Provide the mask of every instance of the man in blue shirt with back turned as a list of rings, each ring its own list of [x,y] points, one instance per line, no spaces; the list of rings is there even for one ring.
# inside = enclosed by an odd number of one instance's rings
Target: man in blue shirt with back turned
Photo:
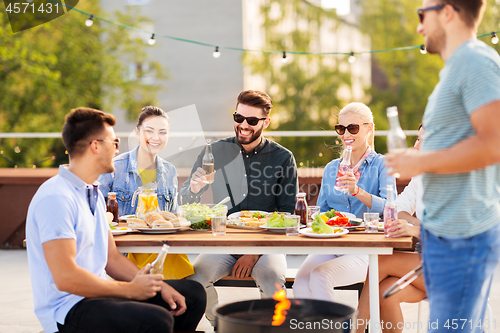
[[[422,233],[423,263],[427,293],[430,304],[430,332],[482,332],[485,327],[492,327],[491,317],[487,323],[483,319],[492,279],[500,254],[500,143],[500,57],[495,50],[476,39],[477,29],[485,9],[485,0],[424,0],[422,9],[418,10],[420,21],[418,32],[424,36],[428,52],[438,54],[446,63],[440,74],[440,81],[429,98],[423,121],[426,132],[420,154],[387,154],[387,164],[393,174],[398,173],[405,179],[422,173],[424,192],[423,200],[425,207],[422,220]]]

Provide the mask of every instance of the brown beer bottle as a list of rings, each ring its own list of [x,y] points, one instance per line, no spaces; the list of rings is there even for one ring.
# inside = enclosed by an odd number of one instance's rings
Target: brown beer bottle
[[[116,198],[116,193],[114,192],[110,192],[108,193],[107,212],[111,212],[113,214],[113,218],[112,222],[118,222],[119,213],[119,209],[118,204]]]
[[[296,195],[296,203],[295,207],[294,214],[300,216],[300,223],[303,225],[307,225],[307,203],[305,199],[306,195],[306,193],[300,192]]]

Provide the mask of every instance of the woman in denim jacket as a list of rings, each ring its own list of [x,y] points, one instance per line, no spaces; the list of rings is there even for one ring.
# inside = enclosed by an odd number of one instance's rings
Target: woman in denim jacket
[[[166,145],[168,141],[169,123],[168,115],[158,107],[148,106],[143,108],[138,120],[135,131],[140,143],[138,147],[114,158],[115,171],[113,173],[103,174],[98,178],[100,191],[107,197],[107,192],[116,192],[120,215],[126,215],[135,214],[138,202],[138,198],[132,203],[134,192],[140,187],[153,181],[157,182],[157,193],[159,209],[176,213],[178,209],[177,200],[177,174],[174,166],[157,155]],[[191,263],[185,254],[175,255],[169,253],[164,265],[164,279],[182,278],[194,273]],[[158,254],[137,254],[129,253],[128,257],[140,267],[152,262]]]
[[[396,185],[393,177],[387,175],[387,169],[384,164],[384,157],[373,150],[374,142],[374,125],[372,112],[367,106],[361,103],[350,103],[341,110],[338,119],[339,123],[335,128],[344,146],[352,146],[351,164],[354,170],[338,178],[339,182],[347,192],[340,192],[334,188],[341,158],[331,161],[325,168],[317,204],[323,212],[333,209],[354,214],[359,218],[363,218],[364,211],[382,214],[387,195],[386,189],[388,184]],[[365,280],[368,264],[368,255],[335,255],[309,255],[298,270],[293,287],[295,298],[311,298],[332,301],[334,300],[334,287],[357,283]]]

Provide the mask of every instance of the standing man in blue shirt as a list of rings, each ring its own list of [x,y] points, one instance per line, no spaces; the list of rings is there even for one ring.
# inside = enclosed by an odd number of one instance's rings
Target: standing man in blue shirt
[[[119,141],[114,132],[115,117],[98,110],[87,108],[76,108],[67,115],[62,134],[70,159],[69,165],[60,166],[58,174],[42,184],[30,203],[26,226],[27,247],[36,315],[40,321],[45,332],[100,332],[104,333],[145,332],[172,332],[173,327],[177,331],[194,331],[205,310],[206,295],[202,286],[194,281],[174,280],[162,281],[162,274],[148,274],[149,264],[141,270],[117,250],[105,216],[106,209],[104,199],[95,182],[100,174],[114,171],[113,158],[118,151]]]
[[[424,204],[422,237],[424,274],[430,307],[430,332],[445,331],[482,332],[482,327],[491,327],[492,322],[482,322],[492,279],[500,254],[500,138],[500,57],[495,50],[476,39],[477,29],[485,9],[485,0],[424,0],[422,9],[418,10],[420,21],[418,32],[424,36],[428,52],[440,55],[446,63],[440,74],[440,81],[429,98],[422,125],[426,130],[420,154],[387,154],[387,164],[392,174],[398,173],[405,179],[421,173],[424,189]]]

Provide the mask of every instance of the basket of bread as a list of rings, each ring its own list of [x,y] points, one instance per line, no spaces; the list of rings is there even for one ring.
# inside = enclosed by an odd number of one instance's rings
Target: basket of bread
[[[188,228],[190,225],[192,223],[183,217],[170,212],[164,211],[157,212],[151,212],[144,215],[144,219],[132,218],[127,219],[128,227],[135,229],[141,230],[154,229],[175,229]]]

